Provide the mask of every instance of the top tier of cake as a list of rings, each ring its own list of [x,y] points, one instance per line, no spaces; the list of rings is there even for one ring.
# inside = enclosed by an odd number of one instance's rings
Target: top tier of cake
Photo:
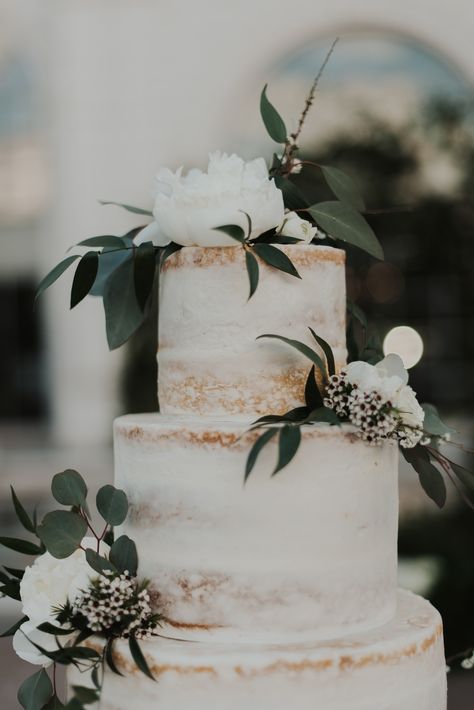
[[[272,333],[304,341],[317,350],[308,326],[330,343],[334,351],[337,367],[342,367],[346,360],[345,323],[345,252],[331,247],[298,244],[279,247],[291,260],[301,276],[301,280],[260,262],[260,279],[256,294],[248,301],[249,288],[244,251],[240,246],[220,248],[185,247],[166,260],[161,274],[158,360],[159,370],[159,399],[161,411],[167,414],[190,413],[211,416],[243,414],[253,417],[268,413],[282,413],[303,403],[305,382],[310,364],[305,357],[277,340],[256,340],[261,334]]]

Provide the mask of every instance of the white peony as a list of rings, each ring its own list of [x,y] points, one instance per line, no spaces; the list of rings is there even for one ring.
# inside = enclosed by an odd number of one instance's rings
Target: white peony
[[[422,429],[425,414],[416,397],[416,394],[410,386],[405,385],[397,393],[392,403],[395,409],[397,409],[402,422],[405,426]]]
[[[31,621],[25,621],[22,625],[15,633],[12,640],[13,649],[20,658],[25,661],[32,664],[41,665],[45,667],[51,665],[52,661],[35,647],[31,641],[48,651],[53,651],[57,649],[57,644],[54,636],[36,629],[36,624]],[[63,635],[61,643],[64,644],[65,638]]]
[[[246,212],[252,220],[251,238],[255,238],[267,230],[277,227],[283,221],[284,209],[282,193],[270,179],[265,161],[261,158],[246,162],[236,155],[217,152],[210,154],[207,173],[195,168],[184,176],[181,168],[174,173],[168,169],[161,169],[156,176],[156,194],[153,212],[155,221],[139,233],[135,241],[136,245],[150,240],[157,246],[163,246],[172,241],[185,246],[236,246],[236,241],[221,232],[216,231],[216,227],[233,224],[241,226],[247,235],[248,226]]]
[[[368,363],[360,361],[355,361],[351,363],[344,368],[348,380],[351,384],[355,384],[360,390],[365,392],[374,391],[378,392],[386,401],[393,401],[400,389],[404,387],[408,380],[408,374],[400,357],[394,354],[390,354],[374,366]]]
[[[296,212],[288,212],[285,216],[283,221],[278,230],[282,235],[299,239],[304,243],[309,244],[316,235],[318,231],[318,228],[314,226],[308,221],[300,218]]]
[[[46,621],[54,622],[55,618],[52,609],[65,604],[67,600],[73,601],[81,589],[86,589],[92,576],[97,576],[87,562],[83,550],[78,549],[70,557],[63,559],[57,559],[47,552],[37,558],[31,566],[26,567],[25,572],[20,584],[20,594],[24,613],[36,626]],[[82,543],[85,547],[95,548],[96,543],[94,538],[85,538]]]

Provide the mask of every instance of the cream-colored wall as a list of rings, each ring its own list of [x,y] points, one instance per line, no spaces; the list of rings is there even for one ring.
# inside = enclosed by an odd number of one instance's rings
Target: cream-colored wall
[[[88,235],[113,232],[137,222],[112,208],[99,207],[96,199],[107,198],[145,205],[153,174],[158,164],[201,164],[211,148],[236,148],[229,142],[238,113],[239,98],[255,92],[255,127],[260,126],[257,111],[258,92],[275,62],[316,36],[334,36],[345,28],[367,26],[409,34],[441,51],[474,79],[473,14],[469,0],[407,0],[398,2],[378,0],[241,0],[237,2],[222,0],[44,0],[46,40],[41,42],[42,72],[48,99],[45,103],[52,162],[54,203],[43,236],[38,272],[48,268],[73,243]],[[101,305],[91,299],[68,314],[66,284],[57,285],[47,298],[47,311],[54,431],[58,443],[94,443],[108,440],[117,403],[117,378],[120,355],[107,353]]]

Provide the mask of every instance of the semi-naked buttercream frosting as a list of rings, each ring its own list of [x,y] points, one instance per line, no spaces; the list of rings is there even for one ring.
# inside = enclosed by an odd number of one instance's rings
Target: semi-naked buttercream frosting
[[[260,432],[248,432],[255,415],[283,412],[304,403],[304,383],[311,363],[281,341],[255,339],[266,332],[302,340],[316,349],[308,325],[332,345],[338,369],[346,362],[344,253],[338,249],[300,244],[281,247],[299,270],[301,280],[261,264],[259,287],[250,302],[243,249],[186,247],[166,260],[161,277],[158,362],[161,414],[131,415],[117,419],[114,432],[117,487],[125,489],[130,503],[129,517],[121,529],[137,543],[140,576],[151,580],[153,604],[165,618],[160,637],[140,644],[157,683],[144,676],[133,663],[124,640],[115,644],[115,662],[126,678],[106,672],[100,710],[209,710],[446,710],[446,682],[441,623],[438,613],[423,599],[396,589],[397,511],[397,446],[388,442],[370,446],[349,426],[316,425],[303,427],[300,447],[289,465],[272,478],[277,456],[276,438],[264,448],[245,486],[245,461]],[[85,684],[72,669],[68,680]]]
[[[230,710],[446,710],[446,677],[443,651],[441,618],[429,603],[408,592],[399,592],[396,613],[390,622],[375,630],[348,635],[342,640],[316,643],[257,645],[183,642],[158,639],[143,646],[149,666],[157,679],[155,683],[141,674],[134,665],[125,643],[117,644],[115,660],[120,671],[126,674],[126,680],[107,671],[99,710],[189,710],[207,710],[211,708]],[[80,674],[74,671],[70,674],[70,682],[85,683]]]
[[[308,329],[308,325],[332,345],[338,366],[342,366],[346,360],[345,329],[346,300],[345,295],[344,251],[330,247],[302,245],[285,245],[278,247],[291,258],[300,275],[299,279],[261,263],[259,285],[252,299],[248,300],[249,285],[245,265],[245,255],[242,247],[212,248],[188,247],[174,254],[165,262],[161,276],[158,357],[158,383],[160,408],[163,413],[194,413],[206,415],[281,413],[301,403],[308,369],[306,357],[280,343],[255,339],[265,333],[274,333],[300,339],[318,349]]]

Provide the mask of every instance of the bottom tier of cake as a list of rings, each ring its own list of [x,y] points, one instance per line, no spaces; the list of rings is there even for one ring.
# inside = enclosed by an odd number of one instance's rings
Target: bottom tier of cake
[[[255,645],[185,642],[159,639],[142,645],[150,667],[158,682],[152,682],[136,669],[123,642],[117,643],[116,661],[125,678],[107,671],[99,710],[197,710],[212,708],[234,710],[446,710],[446,678],[440,615],[428,602],[410,593],[401,591],[398,597],[397,617],[378,629],[329,642],[293,645]],[[84,677],[70,673],[69,682],[84,684]]]

